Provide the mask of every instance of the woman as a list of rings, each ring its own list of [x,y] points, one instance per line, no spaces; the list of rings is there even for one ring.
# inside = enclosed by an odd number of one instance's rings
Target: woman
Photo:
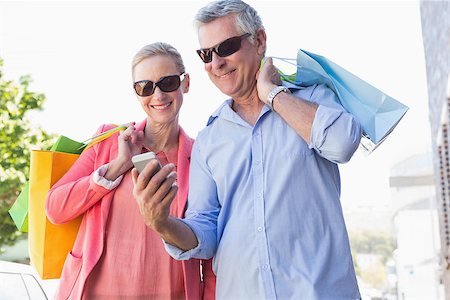
[[[172,164],[177,176],[178,193],[170,208],[170,213],[175,216],[182,217],[186,206],[190,156],[193,140],[187,136],[178,123],[179,112],[183,102],[183,94],[189,91],[189,78],[180,55],[174,47],[164,43],[154,43],[144,47],[135,56],[132,63],[132,74],[137,97],[147,117],[144,121],[131,125],[120,134],[116,134],[95,145],[83,153],[70,170],[49,191],[46,204],[47,217],[55,224],[61,224],[84,214],[75,244],[64,265],[57,299],[169,299],[213,299],[215,291],[215,278],[212,272],[210,261],[204,262],[201,269],[199,260],[176,261],[167,254],[159,235],[147,227],[132,193],[133,185],[131,174],[132,165],[131,156],[149,151],[155,152],[162,165]],[[111,129],[112,125],[102,125],[98,133]],[[203,282],[199,270],[203,269]]]

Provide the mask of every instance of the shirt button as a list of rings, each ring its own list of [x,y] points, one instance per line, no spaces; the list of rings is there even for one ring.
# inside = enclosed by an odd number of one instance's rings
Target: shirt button
[[[263,270],[267,270],[268,269],[268,265],[266,264],[263,265]]]
[[[262,231],[262,227],[260,226],[257,228],[258,232],[261,232]]]

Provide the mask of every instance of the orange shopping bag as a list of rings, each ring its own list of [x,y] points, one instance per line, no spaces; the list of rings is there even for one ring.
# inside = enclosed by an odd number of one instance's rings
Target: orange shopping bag
[[[30,231],[28,235],[30,260],[42,279],[48,279],[59,278],[67,255],[72,249],[82,218],[82,216],[65,224],[59,225],[52,224],[47,218],[45,214],[45,203],[48,191],[70,168],[79,156],[78,154],[39,150],[33,150],[31,154],[29,185],[29,206],[28,219]]]

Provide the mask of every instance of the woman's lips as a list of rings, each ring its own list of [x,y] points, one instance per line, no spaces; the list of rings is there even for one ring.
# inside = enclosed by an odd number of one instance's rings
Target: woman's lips
[[[158,105],[151,105],[151,107],[157,110],[163,110],[169,107],[172,103],[173,102],[169,102],[164,104]]]

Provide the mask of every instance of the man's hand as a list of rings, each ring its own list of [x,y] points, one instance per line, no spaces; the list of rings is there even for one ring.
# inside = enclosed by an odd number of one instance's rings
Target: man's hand
[[[158,171],[158,161],[152,160],[139,175],[135,167],[132,171],[132,177],[134,185],[133,194],[138,205],[145,224],[157,232],[166,242],[179,248],[185,251],[195,248],[198,244],[197,238],[192,230],[185,224],[177,218],[169,216],[171,203],[175,197],[178,190],[176,183],[176,173],[174,172],[175,166],[171,164],[166,165]]]
[[[260,69],[256,74],[257,84],[258,97],[262,102],[267,103],[267,99],[270,92],[277,86],[281,85],[281,81],[279,72],[273,64],[272,58],[269,57],[264,60]]]
[[[178,188],[176,184],[176,174],[174,171],[175,167],[172,163],[165,166],[159,171],[157,171],[158,162],[156,160],[152,160],[139,175],[136,169],[132,169],[132,177],[134,185],[133,194],[138,205],[142,216],[146,225],[161,234],[169,228],[169,220],[170,206],[177,193]]]

